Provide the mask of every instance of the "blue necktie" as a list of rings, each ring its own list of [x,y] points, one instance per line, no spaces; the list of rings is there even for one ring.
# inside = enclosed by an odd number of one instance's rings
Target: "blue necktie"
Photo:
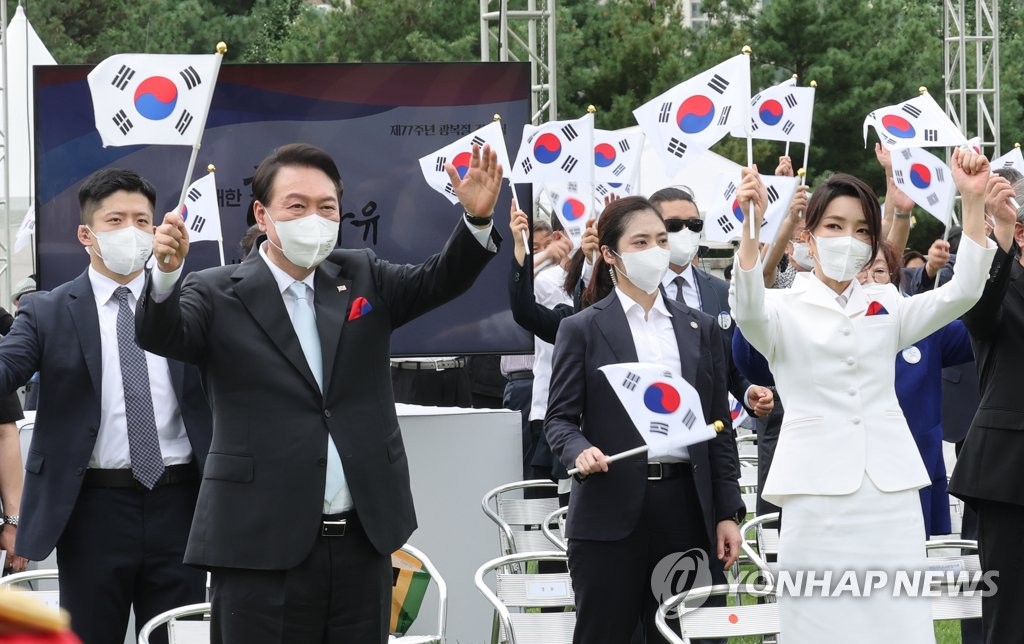
[[[135,341],[134,313],[129,303],[130,289],[122,286],[115,289],[114,294],[118,301],[118,311],[116,321],[119,357],[124,395],[131,468],[134,478],[148,489],[155,487],[165,470],[156,427],[151,390],[145,354]]]
[[[308,295],[309,287],[303,282],[295,281],[287,289],[296,300],[292,318],[294,329],[305,357],[319,388],[323,392],[323,361],[321,347],[314,314]],[[345,476],[339,453],[332,439],[328,433],[327,467],[325,493],[325,505],[329,505],[345,485]]]

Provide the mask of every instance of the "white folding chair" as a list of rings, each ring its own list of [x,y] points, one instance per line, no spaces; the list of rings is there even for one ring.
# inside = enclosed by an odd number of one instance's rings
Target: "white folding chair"
[[[737,450],[740,457],[752,457],[756,459],[758,455],[757,440],[756,434],[746,434],[741,436],[736,437]]]
[[[549,498],[527,499],[522,498],[522,492],[527,489],[547,489],[553,493],[557,491],[557,483],[544,479],[514,482],[500,486],[486,493],[481,502],[483,511],[499,528],[500,554],[505,555],[533,551],[549,550],[551,545],[541,528],[545,520],[559,507],[557,498],[554,494]]]
[[[210,644],[210,602],[204,602],[174,608],[157,615],[142,626],[139,635],[139,644],[149,644],[153,632],[158,628],[165,626],[167,630],[168,644]],[[203,615],[203,620],[182,620],[182,618]]]
[[[32,593],[32,597],[45,605],[56,609],[60,609],[59,596],[59,590],[55,587],[58,576],[58,569],[38,569],[9,575],[0,579],[0,589],[20,588],[25,591]],[[42,581],[47,588],[43,589],[36,587],[38,581]]]
[[[567,556],[562,552],[544,551],[503,556],[484,563],[473,576],[476,587],[493,606],[498,617],[499,627],[495,640],[504,644],[571,644],[575,625],[575,600],[569,573],[527,573],[525,563],[536,561],[551,561],[567,563]],[[494,577],[495,591],[485,583],[485,576],[492,573]],[[535,609],[552,607],[565,609],[560,612],[540,612]]]
[[[761,598],[771,597],[775,590],[769,585],[759,586],[744,584],[724,584],[695,589],[666,599],[659,607],[655,619],[657,629],[670,644],[683,644],[694,638],[724,638],[775,635],[779,633],[779,623],[778,604],[774,602],[739,604],[732,606],[696,606],[711,596],[732,595],[739,597],[746,595]],[[682,637],[671,628],[668,622],[670,615],[678,615]]]
[[[565,537],[565,527],[568,507],[566,506],[557,509],[546,517],[542,525],[542,531],[549,541],[559,550],[563,552],[567,552],[567,541]],[[552,526],[557,526],[557,531]]]
[[[438,590],[438,596],[437,617],[435,634],[425,635],[413,635],[391,636],[388,641],[403,644],[443,644],[446,636],[447,602],[447,585],[439,571],[433,563],[422,551],[407,543],[400,550],[414,557],[420,561]]]

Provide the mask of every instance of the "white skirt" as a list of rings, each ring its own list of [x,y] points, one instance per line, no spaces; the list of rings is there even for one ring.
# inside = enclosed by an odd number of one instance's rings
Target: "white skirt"
[[[782,644],[935,644],[930,599],[901,591],[894,597],[897,574],[912,575],[927,570],[924,528],[918,490],[883,493],[865,473],[861,487],[853,494],[832,496],[818,495],[791,495],[784,499],[779,559],[780,574],[779,603]],[[798,582],[802,572],[803,589],[811,587],[811,592],[793,592],[792,587],[783,587],[781,575],[788,574],[789,581]],[[859,597],[866,585],[878,585],[879,576],[871,571],[886,573],[886,586]],[[830,570],[829,592],[821,592],[821,582]],[[817,586],[806,583],[811,572],[816,574]]]

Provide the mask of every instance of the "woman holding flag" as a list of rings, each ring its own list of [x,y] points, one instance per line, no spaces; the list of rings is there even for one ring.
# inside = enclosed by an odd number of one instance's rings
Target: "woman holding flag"
[[[676,579],[677,568],[667,571],[657,565],[671,555],[677,555],[667,566],[692,564],[701,585],[724,582],[723,566],[731,566],[740,551],[739,523],[745,513],[738,486],[738,458],[729,426],[712,440],[670,450],[654,450],[609,464],[608,456],[642,446],[646,443],[600,367],[638,361],[658,364],[696,388],[706,423],[728,419],[727,378],[729,372],[717,322],[710,316],[663,297],[658,287],[669,264],[668,235],[662,218],[646,198],[629,197],[610,203],[600,218],[597,231],[600,247],[591,280],[583,297],[586,310],[561,321],[556,338],[545,430],[551,448],[567,469],[579,468],[570,498],[567,525],[569,567],[576,596],[577,620],[573,642],[591,644],[629,642],[638,623],[642,623],[649,643],[663,641],[654,626],[654,614],[660,600],[684,589],[671,587]]]
[[[756,241],[742,237],[733,274],[732,312],[745,337],[767,359],[786,407],[786,415],[763,496],[784,509],[779,559],[780,574],[798,582],[780,595],[781,631],[787,644],[866,642],[934,643],[929,599],[897,589],[894,577],[926,572],[924,531],[917,490],[931,483],[896,397],[894,378],[896,354],[966,312],[980,297],[995,248],[984,236],[983,204],[990,163],[972,150],[955,150],[952,160],[952,173],[963,198],[964,239],[954,279],[937,289],[906,299],[893,287],[864,289],[854,277],[876,256],[881,240],[881,215],[876,195],[864,182],[849,175],[834,175],[815,190],[806,210],[806,236],[815,270],[799,275],[790,289],[766,291]],[[755,233],[762,219],[767,196],[755,169],[745,169],[739,198],[745,212],[753,202]],[[828,574],[827,589],[809,582],[812,574],[819,581]],[[839,580],[849,578],[853,583],[844,587]]]

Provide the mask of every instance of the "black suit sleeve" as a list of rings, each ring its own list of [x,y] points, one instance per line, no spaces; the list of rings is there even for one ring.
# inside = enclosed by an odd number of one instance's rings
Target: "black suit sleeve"
[[[198,364],[202,362],[207,350],[208,325],[211,315],[210,305],[211,299],[206,283],[194,273],[178,281],[169,295],[161,302],[156,302],[151,295],[151,276],[147,276],[146,286],[137,306],[136,320],[136,334],[139,345],[147,351],[183,362]]]
[[[555,455],[567,469],[572,469],[579,454],[592,445],[581,431],[581,419],[586,400],[586,356],[587,340],[580,325],[573,323],[577,318],[562,323],[554,347],[548,405],[545,420],[545,432],[550,447]]]
[[[371,259],[374,279],[383,297],[389,306],[392,328],[396,328],[458,296],[468,290],[490,260],[496,253],[485,248],[469,230],[464,220],[460,218],[455,230],[441,252],[432,256],[420,265],[395,265],[380,259],[368,251]],[[496,247],[500,246],[501,238],[497,231],[492,229],[491,238]]]
[[[19,315],[0,344],[0,395],[5,395],[15,391],[27,382],[38,369],[41,351],[37,327],[37,311],[34,298],[22,299]]]
[[[980,299],[962,318],[972,337],[979,339],[987,339],[999,326],[1003,312],[1003,304],[1012,272],[1012,263],[1017,260],[1021,250],[1014,241],[1008,253],[999,248],[996,252],[989,276]]]
[[[563,303],[552,309],[535,302],[535,292],[533,287],[532,256],[527,256],[526,263],[521,266],[513,259],[509,279],[510,305],[515,322],[544,341],[554,345],[560,323],[563,319],[573,314],[573,308]]]
[[[705,412],[708,423],[719,420],[725,423],[725,429],[717,434],[708,444],[716,522],[734,517],[744,506],[738,485],[739,471],[737,446],[734,439],[727,393],[727,358],[725,352],[725,343],[717,324],[711,324],[708,344],[712,359],[714,382],[711,401],[711,409]]]
[[[6,335],[9,333],[14,321],[14,316],[4,308],[0,306],[0,335]]]

